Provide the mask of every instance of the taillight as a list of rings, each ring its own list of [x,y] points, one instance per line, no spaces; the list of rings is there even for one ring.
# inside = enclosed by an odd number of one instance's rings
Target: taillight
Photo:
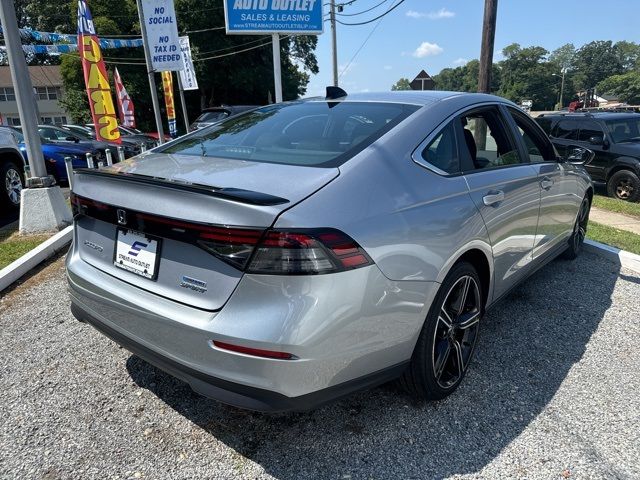
[[[311,230],[289,231],[269,230],[257,247],[245,271],[251,273],[289,275],[320,274],[331,273],[354,269],[372,264],[372,260],[356,242],[344,233],[334,229],[315,229]]]
[[[212,342],[215,347],[222,349],[244,354],[254,356],[276,359],[283,360],[291,360],[297,358],[293,355],[286,352],[266,350],[220,342],[214,340]]]
[[[263,230],[214,227],[203,231],[199,231],[197,242],[199,246],[235,267],[243,270],[254,249],[263,233]]]

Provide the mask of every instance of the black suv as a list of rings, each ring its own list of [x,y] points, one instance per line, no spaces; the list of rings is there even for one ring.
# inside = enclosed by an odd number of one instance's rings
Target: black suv
[[[535,119],[548,135],[561,156],[567,156],[574,147],[585,147],[595,152],[595,157],[584,165],[595,183],[605,183],[609,196],[628,201],[640,201],[640,113],[623,113],[593,112],[595,113],[543,114]]]

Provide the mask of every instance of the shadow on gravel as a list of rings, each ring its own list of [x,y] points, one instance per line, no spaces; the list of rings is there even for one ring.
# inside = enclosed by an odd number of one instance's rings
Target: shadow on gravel
[[[591,337],[611,303],[611,297],[620,267],[593,254],[585,254],[575,262],[554,261],[540,271],[501,302],[485,318],[473,365],[461,388],[451,398],[435,403],[418,402],[389,385],[352,396],[313,412],[275,415],[265,415],[227,407],[193,393],[188,386],[134,356],[128,358],[127,369],[137,384],[152,391],[172,408],[245,457],[262,466],[267,473],[281,479],[316,478],[436,478],[479,471],[493,460],[545,407],[556,392],[574,363],[580,360]]]

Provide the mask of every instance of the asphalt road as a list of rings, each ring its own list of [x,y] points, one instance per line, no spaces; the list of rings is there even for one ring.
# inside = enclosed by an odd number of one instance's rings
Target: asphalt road
[[[81,478],[191,478],[364,479],[417,478],[640,479],[640,359],[637,341],[640,337],[640,276],[586,252],[577,262],[556,261],[547,265],[485,317],[474,363],[462,387],[452,397],[437,403],[418,402],[388,385],[353,396],[313,412],[271,416],[237,410],[193,394],[187,386],[128,353],[69,314],[63,266],[60,259],[4,297],[0,304],[0,477],[52,479]]]

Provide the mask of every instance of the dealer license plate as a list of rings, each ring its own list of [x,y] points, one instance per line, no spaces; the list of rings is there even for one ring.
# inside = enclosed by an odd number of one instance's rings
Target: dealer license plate
[[[118,229],[117,233],[114,263],[115,266],[141,276],[148,279],[155,280],[157,276],[157,272],[159,261],[159,249],[160,239],[152,238],[142,233],[131,230],[123,229]]]

